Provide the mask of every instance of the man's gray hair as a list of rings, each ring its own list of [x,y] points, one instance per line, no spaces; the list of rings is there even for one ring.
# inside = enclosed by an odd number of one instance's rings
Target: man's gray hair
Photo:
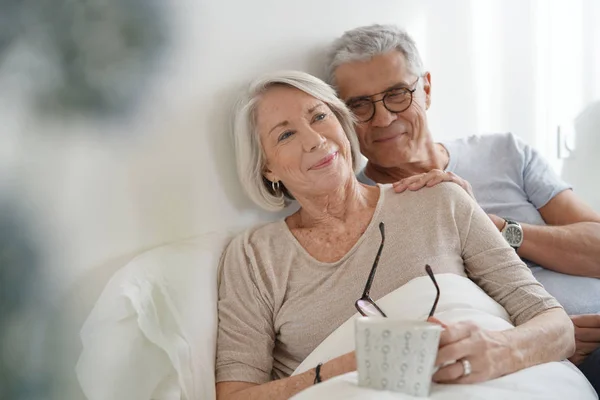
[[[335,71],[340,65],[351,62],[358,61],[365,61],[375,56],[395,50],[402,52],[406,59],[409,70],[414,74],[420,76],[424,74],[424,70],[423,63],[415,43],[406,31],[394,25],[378,25],[373,25],[356,28],[345,32],[342,36],[334,41],[328,54],[327,67],[327,80],[331,85],[335,86]]]
[[[242,186],[247,194],[257,205],[269,211],[279,211],[286,207],[289,199],[293,199],[283,184],[279,183],[281,190],[275,192],[272,188],[271,182],[264,177],[264,170],[266,161],[257,126],[256,110],[261,97],[269,88],[279,85],[294,87],[306,93],[323,102],[329,107],[340,123],[350,143],[354,172],[360,167],[360,150],[354,127],[355,122],[351,113],[343,102],[337,96],[333,88],[321,80],[307,73],[299,71],[280,71],[267,74],[253,81],[237,103],[233,125],[234,142],[238,174]]]

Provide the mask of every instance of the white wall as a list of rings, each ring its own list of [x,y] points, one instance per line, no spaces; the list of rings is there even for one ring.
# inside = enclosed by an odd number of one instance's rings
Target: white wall
[[[304,0],[300,2],[268,0],[240,1],[207,1],[181,0],[171,3],[174,42],[161,67],[162,72],[132,120],[116,125],[87,120],[46,121],[33,118],[15,97],[0,99],[0,189],[10,190],[26,210],[43,246],[44,274],[58,305],[63,297],[79,299],[73,310],[90,306],[112,272],[140,251],[167,242],[225,228],[234,230],[277,217],[259,211],[251,205],[239,189],[229,137],[230,108],[238,90],[253,77],[265,71],[286,68],[302,69],[322,76],[323,51],[332,39],[350,28],[371,23],[394,23],[405,27],[416,38],[426,64],[433,76],[434,96],[430,117],[434,135],[440,139],[487,131],[511,130],[535,145],[540,137],[536,116],[535,91],[530,90],[538,66],[531,55],[537,44],[531,22],[536,12],[532,3],[519,0],[497,1]],[[70,326],[74,342],[79,318]],[[590,72],[598,86],[600,68]],[[12,84],[0,78],[0,88]],[[592,96],[600,96],[600,90],[586,95]]]
[[[574,62],[568,58],[562,62],[568,66],[574,64],[581,72],[572,74],[574,79],[575,95],[569,94],[560,97],[564,100],[560,106],[567,112],[566,116],[573,125],[574,137],[571,143],[575,148],[561,166],[563,178],[572,184],[576,193],[596,210],[600,212],[600,178],[596,175],[600,168],[600,23],[600,1],[584,1],[581,11],[583,15],[579,33],[582,37],[581,50],[584,56],[580,63]],[[555,17],[558,21],[560,16]]]
[[[430,116],[433,133],[439,139],[493,131],[511,131],[544,148],[534,116],[535,96],[532,88],[535,71],[532,6],[523,1],[414,1],[380,0],[368,3],[358,0],[288,2],[265,0],[250,2],[201,2],[181,0],[171,6],[175,42],[164,62],[162,74],[131,123],[106,125],[87,120],[51,122],[34,120],[8,99],[0,111],[6,128],[3,160],[22,191],[47,245],[48,276],[59,288],[68,287],[73,279],[111,259],[161,243],[227,227],[243,227],[269,217],[253,208],[239,190],[228,133],[231,103],[240,88],[259,73],[280,68],[299,68],[322,76],[323,51],[332,39],[351,27],[373,23],[398,23],[414,35],[433,78],[434,96]],[[587,105],[599,91],[577,101]],[[600,81],[595,70],[589,76]]]
[[[230,107],[240,88],[259,73],[280,68],[304,69],[321,76],[323,51],[332,39],[351,27],[377,22],[402,24],[423,43],[424,57],[435,59],[434,65],[443,65],[443,58],[436,58],[437,51],[446,55],[450,46],[464,53],[460,46],[468,32],[437,21],[429,26],[426,20],[450,13],[457,15],[457,22],[466,20],[469,2],[463,1],[448,7],[445,2],[379,1],[375,4],[356,0],[289,2],[264,0],[252,2],[197,2],[189,0],[172,5],[175,42],[164,62],[163,71],[132,121],[121,124],[110,124],[87,120],[33,121],[27,111],[7,101],[3,108],[3,121],[13,121],[4,139],[10,137],[12,177],[18,178],[18,189],[44,240],[47,280],[60,293],[87,273],[117,258],[158,244],[215,230],[244,227],[274,217],[256,210],[239,189],[229,137]],[[455,131],[475,131],[467,112],[444,100],[456,95],[443,93],[456,82],[468,82],[468,75],[454,57],[447,57],[453,62],[440,71],[438,95],[438,119],[445,117],[442,104],[450,104],[458,115]]]

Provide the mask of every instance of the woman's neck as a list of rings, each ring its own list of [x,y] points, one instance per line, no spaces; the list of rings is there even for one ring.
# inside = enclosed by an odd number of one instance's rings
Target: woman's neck
[[[332,228],[344,224],[358,213],[363,212],[367,209],[376,207],[379,197],[380,188],[360,184],[353,176],[347,184],[343,185],[329,193],[325,195],[313,196],[298,196],[297,199],[301,206],[301,208],[296,214],[292,215],[288,221],[289,228]]]

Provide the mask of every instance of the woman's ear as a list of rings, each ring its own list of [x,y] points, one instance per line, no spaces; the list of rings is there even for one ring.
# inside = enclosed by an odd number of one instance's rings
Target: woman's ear
[[[280,180],[271,170],[266,167],[265,167],[263,171],[263,176],[268,180],[271,182],[276,182]]]

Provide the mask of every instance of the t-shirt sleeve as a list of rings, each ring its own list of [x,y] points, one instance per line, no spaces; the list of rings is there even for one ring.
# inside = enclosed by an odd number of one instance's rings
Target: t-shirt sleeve
[[[455,218],[461,237],[462,255],[468,276],[492,298],[506,309],[515,325],[523,324],[540,313],[552,308],[561,307],[557,300],[548,293],[544,288],[534,277],[529,269],[504,239],[493,223],[481,208],[463,190],[455,190]]]
[[[538,209],[545,205],[558,194],[563,191],[572,188],[559,177],[548,162],[539,152],[519,138],[511,134],[510,136],[514,144],[516,153],[523,159],[523,179],[524,189],[530,202]]]
[[[218,297],[218,325],[216,363],[216,381],[239,381],[260,384],[270,382],[273,363],[273,351],[275,340],[275,334],[273,326],[273,310],[265,287],[260,280],[252,262],[253,258],[249,256],[243,235],[234,239],[226,249],[221,259]]]

